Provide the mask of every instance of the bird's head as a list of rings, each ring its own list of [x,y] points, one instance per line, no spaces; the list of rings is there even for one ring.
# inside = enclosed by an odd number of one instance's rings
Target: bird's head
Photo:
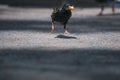
[[[64,5],[62,9],[66,10],[70,10],[71,11],[75,9],[74,6],[67,3],[65,4]]]

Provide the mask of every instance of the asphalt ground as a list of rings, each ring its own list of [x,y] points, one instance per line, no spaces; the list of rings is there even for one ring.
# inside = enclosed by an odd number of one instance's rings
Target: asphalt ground
[[[73,12],[73,14],[67,25],[70,34],[63,34],[63,27],[60,23],[55,23],[55,32],[51,34],[51,20],[50,16],[52,11],[52,9],[44,8],[20,8],[8,7],[4,6],[6,7],[0,7],[0,80],[120,80],[120,21],[120,10],[118,7],[115,14],[111,14],[111,10],[110,8],[106,8],[103,16],[96,16],[96,14],[101,10],[98,8],[82,8],[84,9],[76,8]]]

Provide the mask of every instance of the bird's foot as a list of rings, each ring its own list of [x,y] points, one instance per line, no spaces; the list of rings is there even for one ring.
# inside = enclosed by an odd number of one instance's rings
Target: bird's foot
[[[96,15],[98,16],[102,16],[104,14],[100,13],[98,14]]]
[[[116,12],[112,12],[113,16],[115,13]]]
[[[70,34],[67,30],[63,33],[66,34]]]
[[[51,32],[55,32],[54,28],[53,30],[52,28]]]

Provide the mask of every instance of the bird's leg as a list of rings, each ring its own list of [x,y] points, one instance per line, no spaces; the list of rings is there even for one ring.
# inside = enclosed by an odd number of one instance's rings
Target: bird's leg
[[[100,16],[103,14],[104,9],[104,5],[102,3],[101,5],[101,10],[99,14],[97,15]]]
[[[69,34],[68,30],[67,32],[66,24],[64,24],[64,34]]]
[[[52,28],[51,32],[54,32],[55,30],[54,25],[54,21],[52,19]]]
[[[114,15],[115,11],[115,2],[113,2],[112,7],[112,12]]]

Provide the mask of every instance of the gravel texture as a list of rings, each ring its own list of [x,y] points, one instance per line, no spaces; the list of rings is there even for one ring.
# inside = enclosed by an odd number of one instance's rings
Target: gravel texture
[[[67,25],[70,34],[63,34],[63,28],[61,24],[57,23],[55,23],[55,32],[51,34],[51,20],[50,15],[52,11],[52,9],[42,8],[22,8],[0,7],[0,80],[120,80],[120,24],[120,9],[118,8],[117,7],[115,15],[111,14],[111,12],[110,7],[106,9],[103,16],[96,16],[96,14],[101,10],[97,8],[86,8],[80,9],[78,8],[73,11],[73,15],[68,24]]]

